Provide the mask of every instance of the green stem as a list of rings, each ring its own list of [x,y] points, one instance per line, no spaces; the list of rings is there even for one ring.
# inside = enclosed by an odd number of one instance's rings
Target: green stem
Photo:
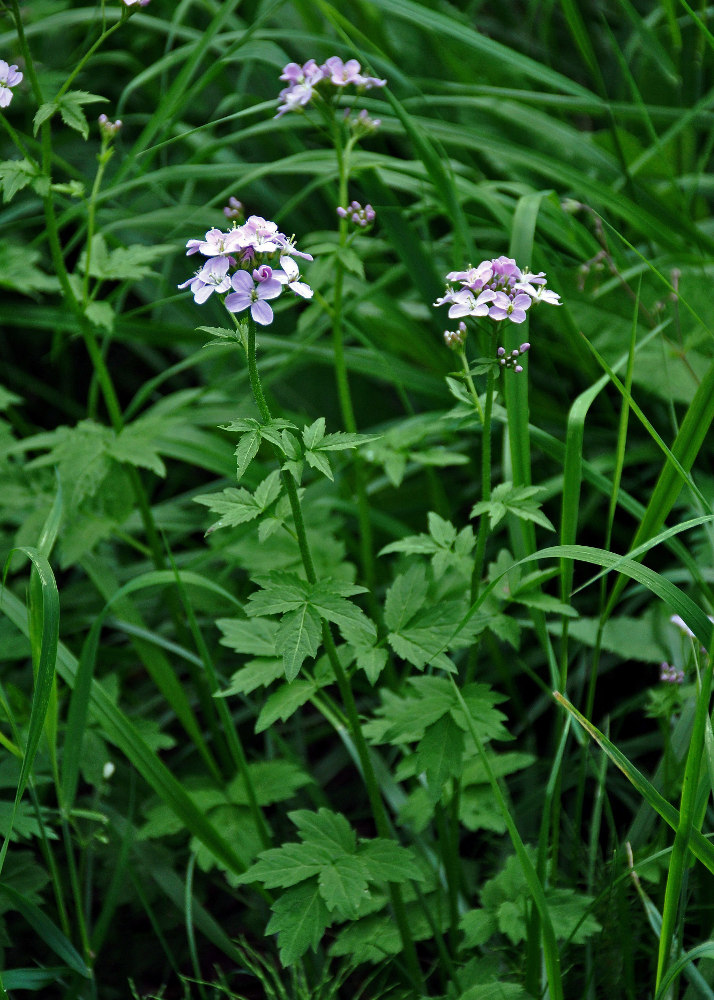
[[[113,25],[104,31],[88,50],[80,60],[57,93],[55,100],[59,99],[69,88],[91,57],[106,40],[126,22],[128,16],[123,16]]]
[[[491,495],[491,434],[492,414],[495,380],[493,371],[489,371],[487,378],[486,398],[483,416],[481,465],[481,499],[489,502]],[[471,604],[475,601],[480,591],[485,555],[486,542],[489,534],[489,516],[484,513],[480,518],[471,584]]]
[[[88,202],[87,211],[87,232],[85,256],[85,271],[83,283],[83,303],[85,310],[89,303],[89,287],[93,238],[95,229],[96,209],[96,203],[106,166],[113,152],[103,134],[102,149],[98,155],[98,167]]]
[[[344,350],[343,312],[344,266],[341,253],[337,254],[335,265],[335,277],[332,316],[332,336],[337,390],[343,424],[347,432],[356,434],[357,430]],[[373,552],[373,535],[366,492],[365,466],[358,454],[354,462],[354,477],[359,533],[360,558],[364,582],[368,590],[368,600],[374,605],[375,570]],[[350,167],[350,157],[355,140],[351,138],[343,148],[339,125],[333,117],[333,139],[338,165],[338,205],[347,206]],[[346,247],[348,239],[348,218],[339,218],[339,246],[340,252]],[[373,605],[371,609],[374,618],[376,609]]]
[[[333,671],[358,757],[360,770],[365,784],[377,832],[380,837],[391,839],[392,833],[372,763],[368,747],[361,728],[357,707],[349,681],[338,655],[330,625],[327,621],[322,621],[322,638],[327,656]],[[295,526],[296,535],[307,580],[312,584],[318,582],[306,532],[297,486],[291,474],[284,470],[280,475],[288,497]],[[390,885],[391,900],[400,933],[410,975],[415,985],[421,985],[422,979],[415,948],[410,932],[403,900],[398,885]],[[266,423],[272,421],[272,415],[264,395],[257,367],[256,352],[255,325],[252,319],[248,319],[247,353],[249,378],[255,401],[262,419]]]
[[[703,758],[705,728],[707,724],[714,666],[714,659],[706,663],[699,693],[682,788],[678,825],[675,836],[669,867],[662,916],[662,924],[659,943],[655,993],[658,993],[662,978],[669,965],[686,863],[688,859],[690,837],[694,824],[697,793]]]
[[[541,920],[543,932],[544,962],[550,993],[550,1000],[563,1000],[563,989],[559,955],[556,938],[542,884],[531,861],[512,817],[498,779],[495,774],[467,704],[452,676],[450,681],[465,718],[468,729],[474,741],[492,791],[505,824],[519,862]]]

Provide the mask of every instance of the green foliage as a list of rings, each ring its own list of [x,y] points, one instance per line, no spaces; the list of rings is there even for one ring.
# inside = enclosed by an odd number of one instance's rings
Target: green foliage
[[[531,521],[550,530],[555,530],[551,522],[539,509],[541,505],[535,498],[543,490],[539,487],[514,487],[513,482],[503,482],[494,488],[490,500],[480,502],[474,505],[471,511],[471,517],[476,517],[488,512],[492,530],[509,512],[520,519]]]
[[[62,94],[52,101],[41,105],[35,115],[33,123],[33,134],[36,134],[41,126],[59,112],[61,118],[65,125],[79,132],[85,141],[89,136],[89,127],[83,107],[85,104],[107,101],[106,97],[79,90],[74,91],[70,90]]]
[[[255,577],[255,581],[261,589],[250,595],[246,610],[248,617],[281,614],[280,620],[275,634],[274,653],[282,656],[286,679],[291,682],[297,676],[305,659],[315,657],[321,642],[322,621],[335,623],[347,641],[353,635],[370,640],[376,637],[376,628],[366,615],[348,597],[364,592],[364,588],[327,579],[311,585],[293,573],[275,572],[267,575]]]
[[[277,933],[283,965],[292,965],[310,948],[316,949],[326,929],[336,922],[355,919],[371,907],[373,897],[369,888],[371,884],[398,883],[422,877],[411,852],[389,840],[357,838],[346,817],[322,807],[316,814],[302,809],[291,813],[289,817],[298,830],[300,841],[260,853],[258,860],[240,878],[240,883],[261,882],[265,887],[286,889],[272,906],[272,916],[267,928],[268,933]]]
[[[470,910],[461,918],[460,926],[465,936],[465,947],[472,948],[484,944],[496,934],[505,935],[515,945],[525,940],[529,913],[530,893],[519,862],[515,857],[510,857],[506,862],[499,874],[485,882],[480,892],[481,908]],[[557,937],[579,945],[602,930],[601,926],[592,914],[593,898],[572,889],[556,888],[546,892],[548,908]]]
[[[514,19],[493,5],[392,0],[342,5],[324,2],[115,5],[38,1],[5,5],[2,57],[23,73],[2,111],[0,246],[3,382],[0,392],[0,525],[5,573],[0,608],[0,938],[1,994],[24,990],[65,1000],[172,995],[280,1000],[348,996],[408,1000],[665,995],[685,975],[697,996],[711,996],[708,902],[714,744],[709,718],[711,613],[713,360],[708,283],[712,262],[711,32],[690,4],[631,5],[521,4]],[[201,306],[179,285],[206,262],[185,240],[231,224],[232,198],[296,238],[310,301],[285,288],[269,325],[254,327],[248,310],[229,317],[217,291]],[[464,354],[445,349],[444,274],[502,255],[546,276],[562,307],[534,303],[521,325],[468,316]],[[320,98],[275,118],[283,66],[338,55],[389,84],[360,91],[319,83]],[[378,210],[368,230],[334,215],[353,198]],[[496,358],[531,341],[526,370],[516,375]],[[682,684],[659,682],[663,661],[687,677]],[[124,124],[92,122],[95,104]],[[668,621],[681,614],[693,641]],[[559,536],[543,549],[541,528]]]

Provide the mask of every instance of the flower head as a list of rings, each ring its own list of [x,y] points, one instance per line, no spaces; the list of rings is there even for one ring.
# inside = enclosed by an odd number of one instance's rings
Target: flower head
[[[243,225],[235,225],[227,232],[214,228],[207,232],[204,239],[189,239],[186,244],[186,255],[200,254],[207,259],[191,278],[181,284],[179,288],[190,288],[197,303],[203,303],[215,292],[224,297],[225,308],[234,313],[249,309],[255,322],[266,325],[273,321],[273,311],[267,301],[278,297],[285,286],[304,298],[312,297],[312,289],[300,279],[299,269],[292,256],[312,260],[312,255],[297,250],[294,240],[278,230],[276,223],[252,214]],[[241,204],[232,198],[236,208]],[[278,261],[281,269],[276,270]]]
[[[527,311],[534,303],[543,302],[554,305],[560,305],[560,296],[546,288],[546,279],[543,273],[535,274],[520,269],[514,259],[503,256],[489,260],[484,260],[476,267],[470,266],[464,270],[448,272],[446,282],[458,282],[457,288],[448,285],[444,296],[436,300],[434,306],[450,304],[449,314],[451,318],[459,316],[487,317],[497,321],[507,319],[514,323],[519,324],[525,321]]]
[[[98,124],[104,140],[107,143],[113,139],[116,134],[121,128],[123,124],[121,120],[111,121],[106,114],[103,113],[98,116]]]
[[[292,62],[288,63],[279,77],[289,85],[279,92],[280,103],[275,118],[280,117],[287,112],[301,109],[309,103],[319,88],[327,88],[332,87],[342,91],[349,86],[364,90],[385,86],[387,81],[383,79],[362,75],[360,63],[355,59],[344,61],[338,56],[331,56],[321,66],[312,58],[302,65]],[[376,123],[372,122],[365,112],[359,126],[363,132],[373,131],[376,127]]]
[[[662,662],[660,668],[660,681],[663,682],[673,684],[682,684],[685,678],[684,671],[666,662]]]
[[[363,207],[358,201],[354,200],[346,207],[340,206],[336,209],[337,215],[341,218],[348,218],[351,223],[356,226],[361,228],[365,228],[373,222],[376,216],[375,211],[371,205],[367,204]]]
[[[229,196],[228,203],[223,209],[223,214],[227,219],[241,222],[244,217],[244,212],[242,203],[235,196]]]
[[[19,84],[23,78],[23,73],[19,71],[17,65],[9,65],[5,60],[0,60],[0,109],[9,106],[13,97],[13,93],[11,88]]]

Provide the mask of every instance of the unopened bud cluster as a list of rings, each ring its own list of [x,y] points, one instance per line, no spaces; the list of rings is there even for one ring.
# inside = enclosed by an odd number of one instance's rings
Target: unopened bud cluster
[[[238,199],[231,195],[228,200],[228,204],[223,209],[223,214],[227,219],[241,223],[244,221],[245,217],[243,204]]]
[[[682,684],[684,681],[684,671],[663,661],[660,668],[660,681],[673,684]]]
[[[347,207],[338,206],[336,212],[340,218],[348,218],[352,224],[361,228],[365,228],[373,222],[376,216],[375,210],[369,203],[363,207],[358,201],[353,200]]]
[[[98,116],[98,122],[100,130],[104,138],[111,140],[122,127],[122,121],[118,119],[116,121],[112,121],[103,113]]]
[[[524,342],[519,348],[512,350],[508,355],[504,347],[498,347],[497,354],[500,366],[505,369],[511,369],[518,374],[523,371],[523,366],[519,363],[519,359],[530,349],[530,343]]]
[[[453,350],[457,351],[463,348],[467,334],[467,328],[465,323],[461,321],[458,326],[458,330],[452,331],[448,330],[444,331],[444,339],[446,346]]]
[[[376,132],[380,127],[382,123],[381,119],[375,119],[371,118],[366,109],[362,109],[353,119],[351,116],[351,109],[347,108],[344,113],[344,117],[355,136],[359,137]]]

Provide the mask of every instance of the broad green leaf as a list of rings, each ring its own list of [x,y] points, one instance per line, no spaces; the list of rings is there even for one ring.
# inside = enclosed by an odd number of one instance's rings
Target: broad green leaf
[[[318,843],[329,848],[332,858],[336,858],[346,854],[354,854],[356,847],[356,836],[347,819],[342,815],[323,807],[316,812],[305,810],[299,810],[289,813],[289,818],[296,826],[300,836],[303,840]]]
[[[554,530],[553,526],[549,519],[539,510],[540,504],[535,498],[538,494],[543,492],[542,487],[528,486],[515,486],[510,482],[504,482],[496,487],[492,492],[490,500],[480,502],[474,505],[471,511],[471,517],[475,517],[485,513],[489,514],[492,531],[508,512],[522,519],[532,521],[550,530]]]
[[[48,176],[42,174],[38,165],[27,159],[19,159],[0,162],[0,184],[3,190],[3,199],[5,203],[10,202],[17,192],[30,185],[37,194],[43,197],[48,194],[50,185]],[[48,278],[46,282],[50,283],[54,280]],[[23,252],[27,255],[28,251],[26,247]],[[45,287],[52,287],[48,283]]]
[[[357,918],[364,904],[370,897],[368,887],[367,870],[359,856],[346,856],[329,863],[321,869],[318,879],[320,892],[328,908],[338,920],[349,920]]]
[[[396,632],[409,622],[421,607],[426,599],[428,589],[425,570],[422,566],[414,565],[406,573],[398,575],[387,593],[385,601],[385,622],[391,631]]]
[[[451,713],[447,713],[428,727],[418,745],[416,756],[419,769],[425,771],[430,795],[434,801],[440,799],[445,783],[452,777],[459,777],[463,766],[464,738],[463,731],[453,719]]]
[[[269,696],[262,708],[255,725],[255,732],[259,733],[265,731],[278,720],[285,721],[289,718],[304,704],[310,699],[317,689],[314,682],[304,679],[296,679],[281,687]]]
[[[273,658],[267,659],[255,659],[248,661],[245,666],[233,674],[227,687],[220,692],[220,697],[227,697],[236,694],[248,694],[261,687],[268,687],[275,681],[284,677],[284,665],[282,659]]]
[[[276,652],[282,655],[286,678],[290,682],[296,678],[305,659],[315,657],[321,642],[322,630],[320,616],[310,604],[305,604],[283,615],[276,634]]]
[[[293,573],[283,572],[276,572],[263,576],[255,576],[255,581],[262,589],[250,595],[246,607],[246,613],[249,617],[273,614],[281,614],[292,610],[306,603],[310,588],[309,584]]]
[[[316,949],[326,929],[332,923],[332,918],[324,902],[316,878],[286,890],[272,906],[272,915],[266,929],[267,934],[277,933],[280,958],[283,967],[295,964],[309,948]]]
[[[321,442],[325,435],[325,417],[320,417],[312,424],[303,428],[302,436],[305,447],[308,450],[312,449]]]
[[[318,874],[332,862],[330,851],[313,842],[307,843],[287,843],[278,848],[261,852],[258,860],[243,873],[237,881],[241,883],[260,882],[267,888],[289,888]]]
[[[240,480],[258,451],[261,439],[261,433],[260,429],[256,429],[243,434],[235,450],[235,454],[237,462],[237,479]]]
[[[369,874],[370,881],[398,883],[413,879],[419,881],[424,880],[425,876],[418,864],[412,851],[392,841],[381,838],[361,841],[358,850],[358,855],[362,860]]]
[[[223,634],[221,643],[239,653],[251,654],[261,657],[274,657],[276,653],[275,644],[275,638],[277,630],[277,623],[269,619],[257,618],[249,620],[239,619],[219,619],[215,622]]]

